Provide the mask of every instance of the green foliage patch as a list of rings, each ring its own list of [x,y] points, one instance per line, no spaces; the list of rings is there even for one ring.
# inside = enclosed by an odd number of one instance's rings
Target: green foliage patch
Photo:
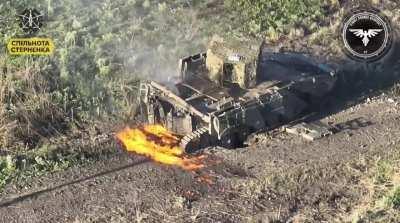
[[[387,200],[387,204],[392,207],[397,209],[400,208],[400,187],[399,187],[395,188],[395,189],[390,196],[388,196]]]
[[[15,165],[13,161],[11,156],[3,156],[5,157],[0,157],[0,188],[4,187],[5,184],[9,181],[11,176],[15,170]]]
[[[254,34],[258,34],[267,32],[271,33],[276,32],[284,32],[289,26],[300,25],[308,27],[324,18],[325,12],[323,8],[325,1],[321,0],[270,0],[266,1],[262,0],[258,0],[254,1],[250,0],[225,0],[227,6],[232,10],[237,13],[246,24],[245,29]]]
[[[393,165],[390,161],[386,160],[378,160],[376,164],[376,169],[374,179],[374,183],[377,184],[383,184],[389,181],[390,181],[391,178],[393,173]]]
[[[90,163],[99,159],[101,155],[106,156],[110,155],[111,151],[101,151],[105,153],[99,154],[92,152],[87,152],[71,150],[66,150],[50,144],[45,144],[33,150],[27,151],[20,151],[16,153],[0,157],[0,192],[2,191],[7,183],[15,182],[17,186],[22,186],[29,183],[32,178],[54,172],[64,170],[72,166],[81,166]]]

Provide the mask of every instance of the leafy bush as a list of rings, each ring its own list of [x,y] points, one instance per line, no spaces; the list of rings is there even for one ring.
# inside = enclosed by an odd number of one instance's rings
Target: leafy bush
[[[5,185],[11,181],[16,180],[20,183],[24,184],[29,178],[42,175],[51,172],[63,170],[73,165],[78,166],[98,159],[98,156],[92,153],[77,153],[73,151],[66,151],[51,145],[46,144],[34,150],[21,152],[17,155],[0,156],[0,193],[1,193]]]
[[[15,169],[15,165],[13,161],[11,156],[7,156],[3,157],[0,157],[0,189],[8,182]]]
[[[314,22],[320,20],[325,15],[322,7],[324,2],[323,0],[267,0],[269,1],[261,0],[225,0],[226,5],[245,21],[247,30],[255,34],[262,32],[283,32],[288,26],[293,25],[301,24],[309,26]]]
[[[398,209],[396,208],[400,208],[400,187],[397,187],[387,199],[387,204],[392,207]]]

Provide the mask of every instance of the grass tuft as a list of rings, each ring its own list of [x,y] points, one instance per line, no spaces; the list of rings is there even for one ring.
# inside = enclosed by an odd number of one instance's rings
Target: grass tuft
[[[378,160],[376,163],[376,170],[374,178],[374,183],[380,185],[380,184],[384,184],[390,181],[391,178],[393,173],[393,164],[388,160]]]
[[[386,204],[390,207],[397,209],[399,209],[400,207],[400,188],[399,186],[395,188],[392,193],[388,196],[386,200]]]

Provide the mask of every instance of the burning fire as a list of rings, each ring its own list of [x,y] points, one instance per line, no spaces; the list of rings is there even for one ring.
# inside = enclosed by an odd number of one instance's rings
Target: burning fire
[[[117,133],[116,137],[120,140],[128,152],[133,152],[148,157],[157,162],[169,165],[175,165],[187,170],[192,171],[200,169],[204,167],[203,161],[205,156],[189,157],[184,154],[183,149],[179,145],[179,137],[160,125],[146,125],[133,129],[128,127]]]

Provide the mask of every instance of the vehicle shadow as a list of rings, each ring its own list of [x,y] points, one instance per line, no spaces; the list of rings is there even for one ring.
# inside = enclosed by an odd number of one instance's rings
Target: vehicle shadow
[[[349,59],[338,62],[338,79],[335,87],[319,106],[312,108],[313,115],[310,115],[300,120],[309,122],[316,121],[335,114],[361,103],[370,98],[381,95],[389,90],[397,84],[400,80],[400,39],[393,43],[392,48],[386,56],[380,60],[369,64],[353,61]]]
[[[76,180],[71,181],[60,184],[40,190],[26,194],[0,201],[0,208],[4,208],[14,204],[17,203],[21,202],[27,199],[37,198],[39,196],[46,193],[60,189],[64,187],[90,180],[99,177],[120,171],[126,169],[143,164],[149,161],[148,159],[142,159],[135,162],[115,168],[100,172],[95,174],[80,178]]]
[[[373,125],[373,123],[365,118],[366,117],[359,117],[357,118],[345,121],[340,123],[334,124],[334,131],[335,133],[344,131],[349,130],[356,130]]]

